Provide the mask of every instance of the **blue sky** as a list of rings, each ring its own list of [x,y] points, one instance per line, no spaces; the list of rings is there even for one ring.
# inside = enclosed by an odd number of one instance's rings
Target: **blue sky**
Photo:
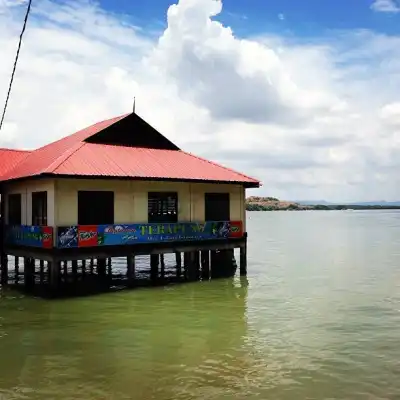
[[[261,180],[264,186],[257,193],[285,199],[324,199],[337,202],[385,200],[392,201],[400,199],[400,43],[400,0],[223,0],[143,0],[35,0],[23,45],[11,99],[0,142],[3,147],[34,148],[69,134],[93,123],[131,111],[134,95],[137,100],[136,111],[181,148],[225,165]],[[0,47],[3,53],[0,68],[0,92],[6,92],[27,0],[0,0]]]
[[[217,19],[232,27],[241,36],[251,36],[266,32],[298,37],[313,37],[323,35],[333,30],[367,29],[397,35],[400,31],[400,13],[376,12],[371,11],[372,0],[271,0],[223,0],[224,8],[222,13]],[[166,12],[168,7],[175,2],[171,0],[149,0],[143,1],[121,0],[100,0],[101,6],[110,11],[131,15],[136,24],[144,26],[154,26],[161,27],[166,25]]]

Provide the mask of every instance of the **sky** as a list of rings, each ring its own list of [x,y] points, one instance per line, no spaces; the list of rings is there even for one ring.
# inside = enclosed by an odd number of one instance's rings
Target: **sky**
[[[36,148],[99,121],[132,111],[133,98],[136,97],[136,112],[181,148],[233,168],[262,181],[262,188],[249,190],[249,195],[267,195],[289,200],[368,201],[400,201],[400,0],[178,0],[99,0],[33,0],[33,6],[24,39],[5,122],[0,135],[0,147]],[[0,0],[0,106],[5,98],[26,7],[26,0]]]

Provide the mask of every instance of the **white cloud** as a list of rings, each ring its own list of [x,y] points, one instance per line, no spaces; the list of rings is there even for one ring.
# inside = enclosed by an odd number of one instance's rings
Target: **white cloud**
[[[379,12],[396,13],[400,12],[400,7],[396,1],[397,0],[376,0],[372,3],[371,8],[373,10]]]
[[[265,186],[258,192],[286,198],[326,198],[330,200],[400,199],[400,189],[398,173],[400,144],[397,88],[400,83],[398,68],[400,38],[364,31],[335,33],[332,38],[312,43],[288,42],[278,37],[237,38],[230,29],[211,18],[221,12],[222,4],[215,0],[182,0],[168,9],[168,28],[156,38],[147,36],[141,28],[133,25],[128,17],[110,14],[88,0],[74,0],[67,3],[54,3],[48,0],[37,0],[28,24],[5,124],[0,136],[0,146],[35,147],[73,132],[91,123],[131,110],[134,95],[137,99],[136,111],[183,148],[229,165],[261,179]],[[7,5],[0,14],[0,47],[3,53],[0,68],[0,93],[6,93],[25,7]]]

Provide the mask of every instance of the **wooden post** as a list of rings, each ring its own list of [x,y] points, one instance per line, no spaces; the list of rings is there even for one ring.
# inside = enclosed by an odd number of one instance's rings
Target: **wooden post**
[[[201,251],[201,265],[202,279],[205,280],[209,280],[210,276],[210,253],[207,249],[206,251]]]
[[[200,252],[198,251],[194,251],[192,256],[193,260],[193,276],[194,280],[199,280],[200,278]]]
[[[219,273],[219,267],[218,262],[217,253],[215,250],[211,250],[210,253],[210,274],[212,278],[218,277]]]
[[[246,276],[247,274],[247,240],[246,238],[245,244],[241,247],[240,248],[240,275],[242,276]]]
[[[151,254],[150,257],[150,263],[151,271],[150,276],[151,274],[151,279],[153,282],[157,280],[158,276],[159,258],[159,254]]]
[[[33,288],[34,284],[35,261],[35,259],[30,257],[25,257],[24,260],[24,281],[25,289],[29,290]]]
[[[112,280],[112,258],[110,257],[111,258],[107,258],[107,273],[110,280]]]
[[[160,274],[162,279],[166,278],[165,277],[165,261],[164,254],[160,254],[160,261],[161,269]]]
[[[52,294],[55,295],[57,294],[59,287],[60,279],[61,263],[62,262],[53,260],[48,262],[48,270],[50,275],[49,280],[50,289]]]
[[[15,284],[18,284],[19,280],[19,257],[16,256],[15,259],[14,263],[15,273]]]
[[[73,281],[75,284],[78,280],[78,265],[77,260],[72,260],[72,273]]]
[[[187,253],[186,252],[188,258],[187,271],[188,280],[193,281],[198,279],[199,267],[199,261],[198,252],[196,251],[192,251]]]
[[[83,280],[86,276],[86,260],[84,259],[83,258],[81,267],[82,271],[82,278]]]
[[[183,253],[184,259],[184,276],[185,280],[189,280],[190,276],[189,270],[190,268],[190,254],[189,252],[185,252]]]
[[[63,276],[64,282],[67,282],[68,280],[68,261],[64,261],[62,262],[63,264]],[[61,270],[61,267],[60,268]]]
[[[179,280],[181,278],[182,270],[182,263],[181,252],[175,252],[176,262],[176,275]]]
[[[102,258],[98,258],[97,261],[97,274],[100,276],[105,276],[106,274],[106,259]]]
[[[39,260],[40,268],[39,273],[40,281],[40,285],[43,285],[44,283],[44,260]]]
[[[127,273],[128,287],[132,287],[134,286],[135,276],[135,256],[136,255],[132,254],[128,256],[127,257]]]
[[[1,195],[0,208],[0,264],[1,262],[0,269],[0,284],[5,287],[8,283],[8,258],[5,252],[6,237],[5,214],[5,193],[3,188],[1,186],[0,190]]]

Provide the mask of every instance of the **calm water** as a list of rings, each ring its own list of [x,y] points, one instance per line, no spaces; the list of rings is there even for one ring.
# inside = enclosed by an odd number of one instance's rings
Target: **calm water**
[[[400,399],[400,212],[275,212],[249,214],[249,280],[235,279],[115,293],[74,300],[50,301],[31,299],[5,293],[0,300],[0,399],[158,399],[286,399],[290,400],[313,399]]]

